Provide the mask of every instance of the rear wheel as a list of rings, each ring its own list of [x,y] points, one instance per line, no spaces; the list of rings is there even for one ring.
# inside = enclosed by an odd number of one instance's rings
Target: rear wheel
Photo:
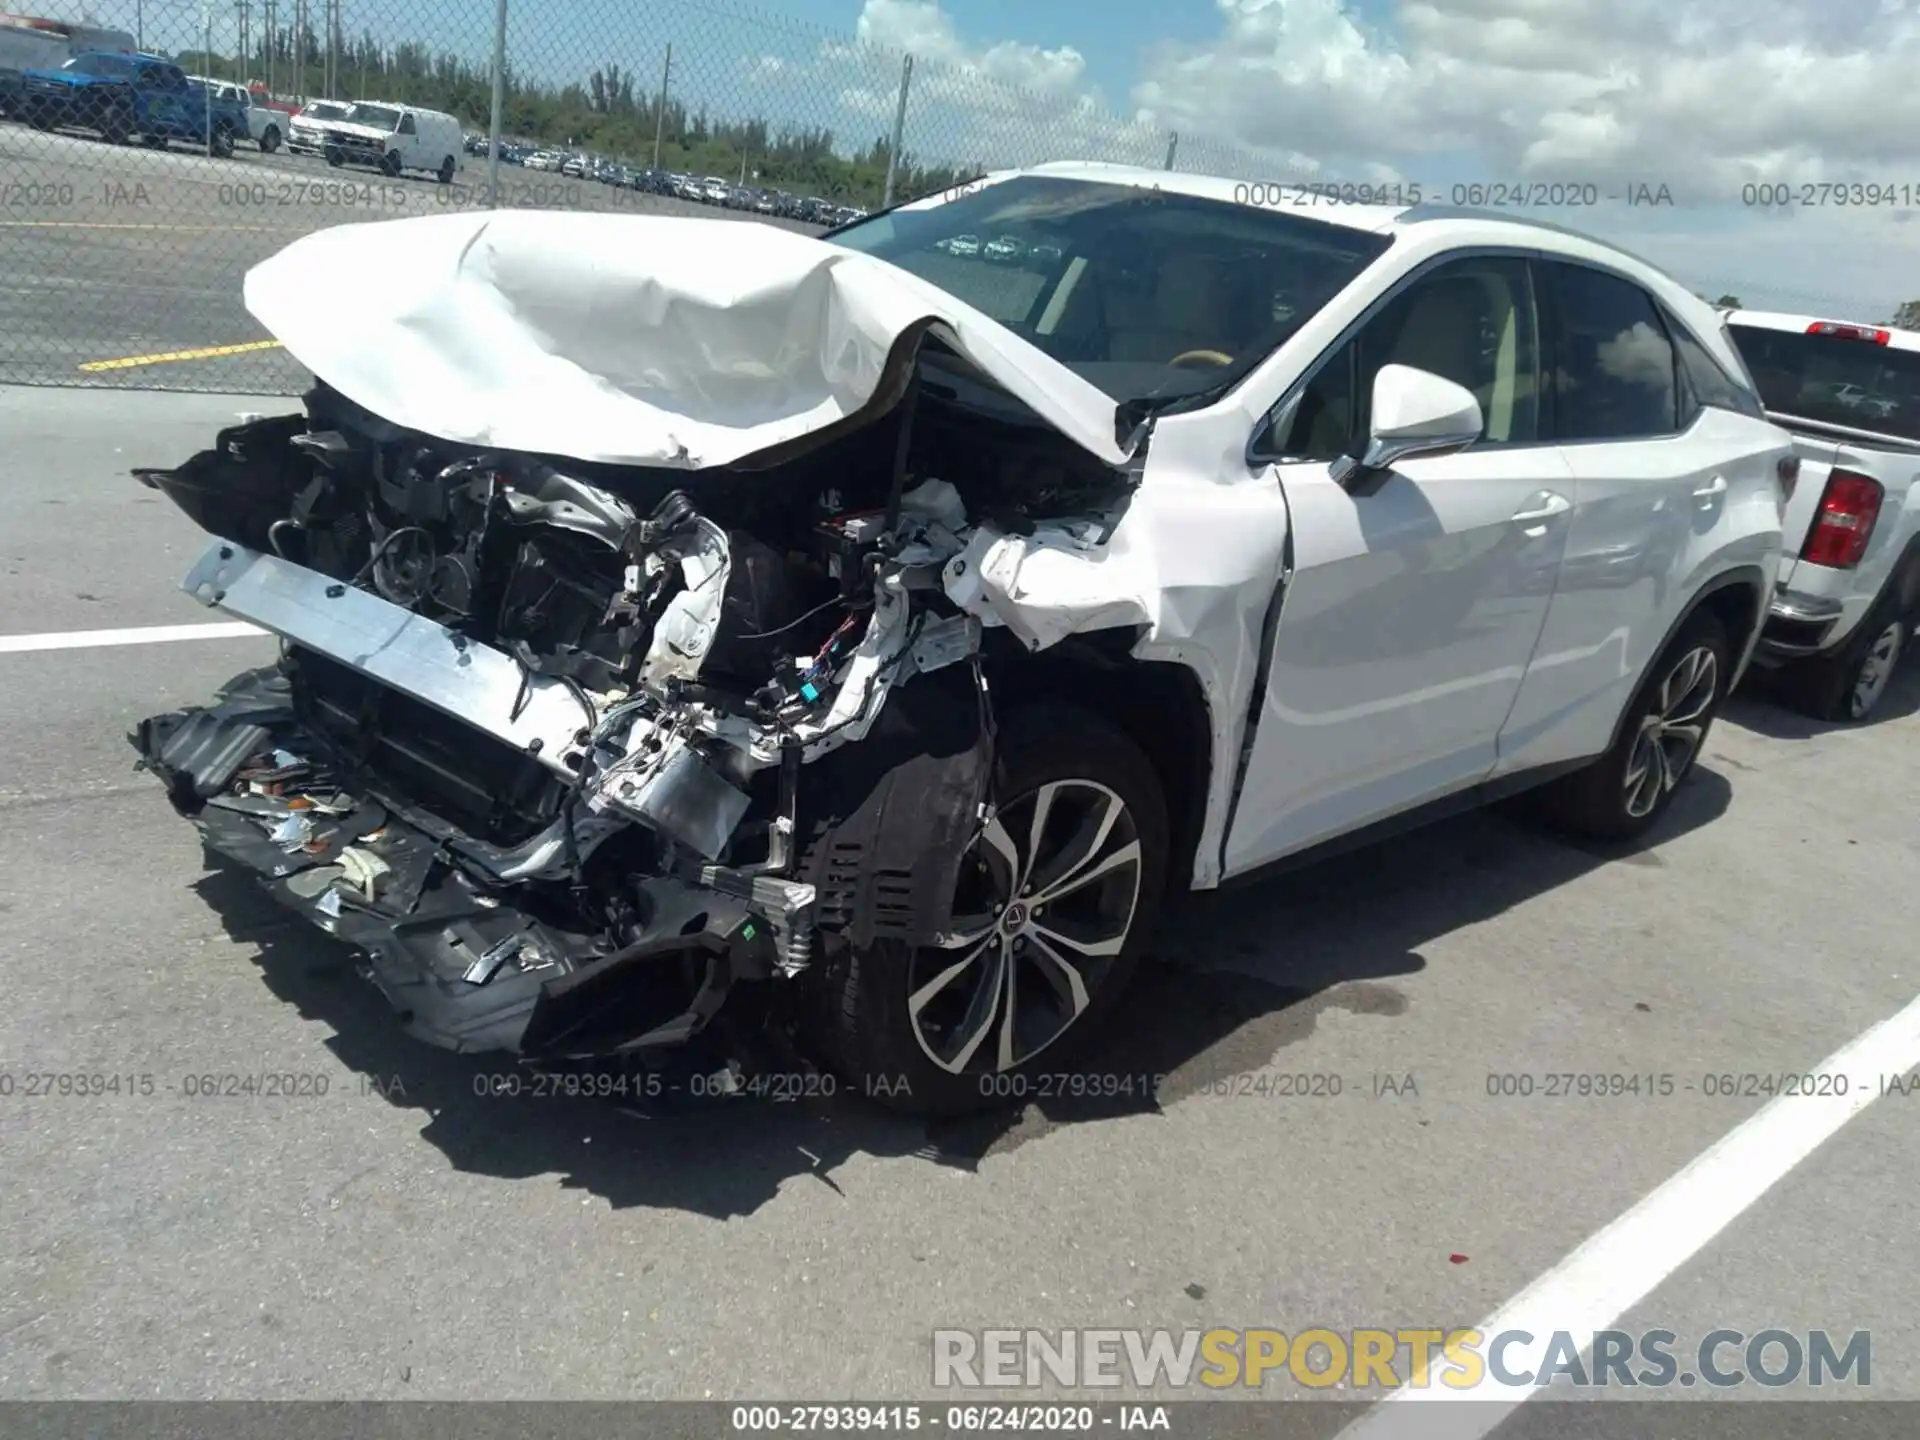
[[[436,176],[438,184],[444,186],[451,185],[456,172],[456,163],[454,157],[448,156],[443,159]]]
[[[1801,661],[1786,670],[1782,677],[1786,697],[1795,707],[1816,720],[1864,723],[1876,712],[1906,651],[1913,621],[1899,606],[1897,586],[1889,586],[1888,592],[1834,655]]]
[[[1645,832],[1659,819],[1702,752],[1709,731],[1723,701],[1731,665],[1731,647],[1724,626],[1712,613],[1702,610],[1689,619],[1659,659],[1625,715],[1613,747],[1587,767],[1544,788],[1538,796],[1550,818],[1564,828],[1599,840],[1628,840]]]
[[[270,125],[265,130],[259,140],[259,148],[264,153],[274,153],[279,147],[281,143],[281,136],[278,127]]]
[[[215,158],[229,158],[235,153],[235,135],[233,129],[225,124],[214,126],[209,138],[208,153]]]
[[[110,145],[125,145],[133,133],[133,117],[121,107],[113,106],[106,110],[100,121],[99,132],[104,142]]]
[[[866,951],[839,950],[824,958],[815,981],[820,1002],[816,1036],[843,1077],[885,1105],[922,1114],[956,1114],[989,1108],[1026,1093],[1021,1080],[1042,1067],[1056,1073],[1097,1036],[1100,1025],[1124,994],[1159,909],[1167,869],[1169,828],[1158,782],[1149,761],[1126,736],[1089,712],[1051,706],[1015,714],[1000,731],[993,789],[995,813],[962,862],[950,933],[926,948],[881,943]]]
[[[22,109],[22,117],[31,128],[42,131],[49,131],[54,127],[51,115],[39,106],[29,104]]]

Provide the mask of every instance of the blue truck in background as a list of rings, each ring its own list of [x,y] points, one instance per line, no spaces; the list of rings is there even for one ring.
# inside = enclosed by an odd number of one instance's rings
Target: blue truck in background
[[[124,144],[136,136],[152,148],[164,148],[171,140],[187,141],[222,159],[232,154],[236,138],[248,132],[245,110],[190,79],[178,64],[154,54],[95,51],[75,55],[58,69],[26,69],[21,76],[20,117],[36,129],[74,128],[93,131],[109,144]]]

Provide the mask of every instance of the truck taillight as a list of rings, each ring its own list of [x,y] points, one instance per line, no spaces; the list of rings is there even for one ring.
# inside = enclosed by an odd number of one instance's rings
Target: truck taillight
[[[1864,341],[1880,345],[1888,345],[1890,341],[1890,331],[1886,329],[1838,322],[1816,321],[1809,325],[1806,334]]]
[[[1838,469],[1831,471],[1800,557],[1811,563],[1847,570],[1857,565],[1866,551],[1884,496],[1883,486],[1869,477]]]

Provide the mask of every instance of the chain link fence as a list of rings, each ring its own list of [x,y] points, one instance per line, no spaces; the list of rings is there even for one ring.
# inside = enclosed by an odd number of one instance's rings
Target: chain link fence
[[[945,187],[986,170],[1065,158],[1196,169],[1248,179],[1275,179],[1275,164],[1122,119],[1072,93],[1022,89],[985,69],[822,32],[772,14],[692,0],[473,0],[413,14],[384,0],[94,0],[81,18],[0,15],[0,382],[264,393],[299,390],[306,375],[244,311],[240,285],[246,268],[317,227],[493,206],[715,215],[818,233],[859,213]],[[378,274],[339,277],[341,286],[381,284]]]
[[[1310,178],[1306,169],[1196,136],[1172,134],[1104,111],[1071,86],[1021,88],[992,51],[977,64],[957,63],[942,35],[914,55],[710,0],[451,0],[412,11],[387,0],[70,0],[85,16],[0,18],[0,382],[284,393],[304,386],[305,374],[251,319],[240,300],[243,271],[302,235],[323,226],[494,206],[715,215],[818,232],[865,210],[934,191],[986,170],[1070,158],[1189,170],[1255,182]],[[383,283],[371,274],[338,277],[342,287]]]

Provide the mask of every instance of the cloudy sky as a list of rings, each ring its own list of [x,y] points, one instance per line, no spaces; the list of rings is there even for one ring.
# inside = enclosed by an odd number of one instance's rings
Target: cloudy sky
[[[1286,178],[1417,183],[1426,197],[1476,199],[1469,185],[1555,186],[1593,204],[1533,212],[1605,235],[1672,269],[1695,288],[1786,309],[1880,320],[1920,288],[1920,0],[887,0],[510,0],[510,53],[517,68],[545,80],[581,80],[591,68],[617,62],[654,88],[671,45],[673,93],[712,114],[832,129],[842,145],[868,144],[892,126],[904,52],[916,56],[904,147],[919,160],[999,165],[1075,157],[1163,164],[1176,131],[1176,165],[1251,180]],[[485,0],[340,0],[348,31],[419,40],[485,62],[494,6]],[[199,43],[201,0],[141,0],[149,37],[171,47]],[[235,0],[218,0],[208,12],[220,45],[237,22]],[[132,19],[134,0],[81,0],[81,8]],[[284,21],[297,0],[277,0]]]
[[[1020,87],[1037,101],[1089,107],[1192,138],[1209,137],[1270,156],[1282,176],[1287,159],[1337,179],[1398,179],[1448,199],[1457,184],[1560,184],[1598,204],[1553,215],[1629,243],[1700,286],[1732,289],[1746,301],[1799,309],[1866,308],[1877,318],[1920,290],[1920,0],[1315,0],[1051,0],[867,0],[850,20],[863,38]],[[837,12],[829,0],[799,0],[823,24]],[[1763,205],[1784,192],[1746,187],[1782,184],[1790,206]]]

